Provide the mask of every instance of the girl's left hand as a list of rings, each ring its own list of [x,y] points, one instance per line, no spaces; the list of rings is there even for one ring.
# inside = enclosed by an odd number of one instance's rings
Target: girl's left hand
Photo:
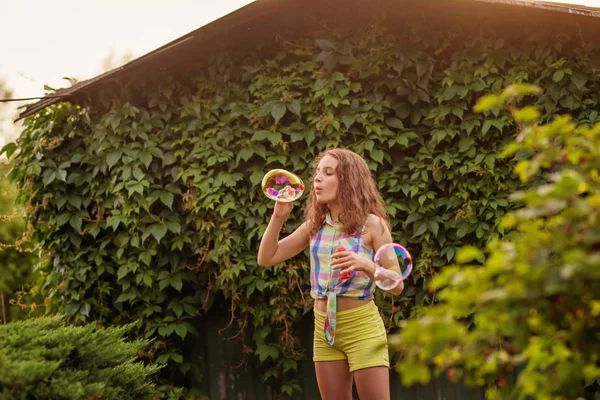
[[[343,251],[332,254],[332,269],[341,269],[340,274],[350,273],[352,271],[361,271],[372,277],[376,269],[374,263],[368,259],[350,251]]]

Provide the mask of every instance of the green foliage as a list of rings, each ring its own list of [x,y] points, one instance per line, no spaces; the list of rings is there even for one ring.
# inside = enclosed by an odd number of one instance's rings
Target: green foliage
[[[96,328],[94,323],[79,327],[65,327],[62,318],[55,317],[51,318],[45,317],[12,322],[6,325],[0,325],[0,363],[2,370],[0,377],[0,397],[4,399],[100,399],[153,399],[155,391],[149,379],[159,368],[155,366],[146,366],[136,360],[140,352],[146,344],[144,340],[126,341],[123,337],[132,326],[128,325],[103,329]]]
[[[432,290],[437,290],[440,303],[423,311],[420,318],[407,322],[397,340],[397,346],[405,356],[398,367],[404,383],[427,382],[431,377],[430,368],[455,380],[462,378],[471,385],[489,385],[488,398],[574,399],[584,395],[584,381],[589,392],[598,389],[600,346],[599,324],[600,306],[600,228],[600,122],[592,126],[576,125],[569,116],[557,117],[548,124],[524,123],[533,120],[522,116],[533,112],[509,104],[511,112],[522,124],[515,140],[504,149],[503,156],[508,157],[521,152],[528,155],[516,164],[514,171],[524,181],[542,177],[543,181],[524,191],[516,192],[512,197],[524,206],[506,215],[500,226],[518,232],[511,240],[491,240],[485,253],[472,246],[461,249],[456,258],[458,263],[470,263],[476,260],[482,263],[444,268],[432,281]],[[485,110],[508,103],[510,91],[517,95],[532,93],[529,86],[516,85],[510,87],[492,102],[488,96],[479,101],[477,109]],[[515,385],[509,384],[509,375],[517,373]]]
[[[0,162],[0,272],[0,289],[4,294],[4,305],[8,320],[21,318],[26,315],[25,310],[15,306],[10,306],[11,301],[18,304],[20,299],[18,293],[26,291],[29,283],[35,279],[33,268],[36,262],[36,257],[31,251],[31,246],[26,242],[24,213],[19,207],[15,207],[14,202],[17,195],[17,190],[11,186],[5,177],[9,169],[9,164]],[[25,305],[22,301],[20,303],[31,309],[31,304]],[[2,314],[0,314],[0,321],[2,321]]]
[[[392,327],[435,298],[424,289],[440,267],[452,261],[458,249],[467,243],[481,248],[486,240],[504,234],[498,223],[510,207],[506,196],[523,185],[510,175],[512,161],[499,158],[499,153],[516,128],[498,106],[481,115],[470,112],[474,99],[512,83],[527,80],[550,88],[539,101],[543,108],[542,119],[567,107],[580,119],[592,122],[597,118],[598,82],[586,57],[598,50],[592,43],[583,50],[576,39],[544,32],[523,43],[524,31],[494,32],[470,22],[450,27],[428,23],[423,29],[416,21],[394,21],[404,28],[393,31],[375,22],[370,28],[321,32],[292,44],[274,44],[242,54],[216,56],[205,70],[190,72],[190,78],[166,77],[156,81],[142,79],[97,93],[81,105],[60,104],[46,109],[27,119],[25,131],[9,151],[16,151],[11,179],[23,188],[18,201],[27,206],[35,226],[32,238],[42,249],[40,290],[47,296],[48,312],[64,311],[70,320],[80,323],[95,320],[102,324],[138,321],[139,334],[156,339],[147,356],[170,365],[163,373],[170,378],[176,369],[186,374],[196,364],[183,355],[183,340],[196,333],[194,322],[219,295],[231,303],[232,325],[241,332],[235,337],[244,341],[245,354],[254,354],[265,366],[264,378],[277,383],[288,395],[299,381],[294,376],[301,358],[294,330],[302,314],[310,310],[307,256],[299,257],[269,269],[257,267],[255,255],[272,206],[258,187],[265,170],[282,167],[293,170],[309,185],[313,156],[331,146],[346,146],[366,157],[384,195],[396,241],[410,249],[416,264],[403,296],[376,295],[388,325]],[[301,222],[301,213],[298,207],[284,228],[286,234]]]

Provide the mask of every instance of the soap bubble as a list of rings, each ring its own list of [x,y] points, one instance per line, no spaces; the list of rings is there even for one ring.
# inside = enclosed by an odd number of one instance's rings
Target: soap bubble
[[[305,189],[303,181],[296,175],[284,169],[275,169],[266,173],[262,181],[261,186],[263,191],[267,197],[273,200],[281,202],[292,202],[301,197]]]

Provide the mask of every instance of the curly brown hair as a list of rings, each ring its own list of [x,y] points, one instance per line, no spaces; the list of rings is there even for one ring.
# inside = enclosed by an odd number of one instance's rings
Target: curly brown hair
[[[360,155],[347,149],[333,148],[321,152],[316,158],[313,164],[313,182],[317,167],[322,158],[328,155],[338,160],[336,171],[339,182],[337,197],[342,209],[339,219],[343,226],[343,231],[350,234],[356,234],[366,222],[369,214],[373,214],[379,217],[389,226],[389,218],[381,195],[367,163]],[[304,212],[310,237],[320,230],[329,210],[327,205],[317,202],[313,186],[311,185],[310,195]]]

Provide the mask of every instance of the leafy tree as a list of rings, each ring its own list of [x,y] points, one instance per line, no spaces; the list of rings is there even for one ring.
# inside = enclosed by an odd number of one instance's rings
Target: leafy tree
[[[36,278],[37,274],[32,271],[37,259],[36,255],[34,254],[25,234],[25,221],[22,209],[14,204],[18,191],[8,181],[5,177],[11,165],[0,161],[0,286],[0,301],[4,300],[0,307],[0,319],[4,319],[5,314],[7,320],[24,317],[29,310],[35,309],[36,305],[31,297],[23,298],[28,288]],[[14,306],[15,302],[21,306]]]
[[[0,322],[5,323],[4,319],[17,318],[26,314],[20,309],[10,306],[10,302],[17,300],[17,292],[25,289],[32,273],[35,257],[30,253],[30,249],[24,239],[25,222],[23,209],[14,204],[18,191],[12,187],[6,176],[11,166],[0,154],[0,298]],[[0,103],[0,146],[6,141],[11,139],[17,133],[12,121],[14,116],[13,111],[9,103]],[[12,97],[12,90],[0,79],[0,99],[7,99]]]
[[[547,124],[538,124],[540,112],[532,106],[516,107],[518,97],[539,92],[536,86],[512,85],[498,95],[484,96],[475,108],[486,113],[495,106],[506,106],[519,125],[517,136],[503,151],[503,156],[520,158],[513,170],[523,182],[535,182],[528,190],[516,192],[511,197],[523,206],[507,214],[500,226],[515,233],[509,238],[490,241],[485,252],[471,246],[462,248],[455,260],[462,265],[445,268],[433,281],[431,287],[441,303],[423,310],[419,318],[406,323],[395,343],[404,356],[398,367],[405,384],[430,381],[432,370],[454,380],[463,379],[471,385],[489,385],[488,398],[574,399],[598,388],[600,347],[600,188],[600,124],[576,123],[568,116],[557,117]]]
[[[140,340],[130,341],[125,339],[125,334],[133,327],[129,325],[104,329],[96,328],[95,323],[77,327],[65,326],[62,318],[51,318],[45,317],[13,322],[0,326],[0,363],[2,370],[0,377],[0,397],[7,400],[44,399],[68,400],[87,399],[107,400],[118,399],[131,400],[153,399],[156,392],[150,381],[151,376],[158,371],[158,366],[147,366],[136,360],[147,342]]]

